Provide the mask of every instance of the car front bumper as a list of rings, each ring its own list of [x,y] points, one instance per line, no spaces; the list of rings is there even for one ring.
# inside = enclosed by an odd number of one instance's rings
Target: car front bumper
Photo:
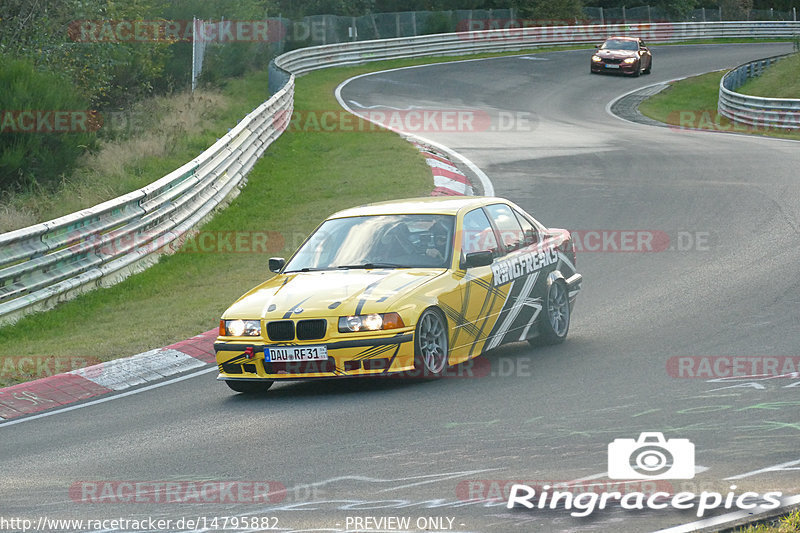
[[[591,62],[591,70],[594,72],[605,72],[614,73],[633,74],[639,67],[639,62],[629,64],[621,63],[616,64],[603,62]]]
[[[414,350],[413,327],[399,332],[359,335],[355,334],[317,341],[285,343],[273,343],[260,338],[248,342],[240,339],[232,340],[219,338],[215,344],[216,358],[219,369],[218,380],[247,381],[276,380],[292,380],[318,378],[335,378],[351,376],[367,376],[384,375],[414,371]],[[264,347],[296,347],[304,345],[326,345],[328,355],[327,361],[272,362],[265,360]]]

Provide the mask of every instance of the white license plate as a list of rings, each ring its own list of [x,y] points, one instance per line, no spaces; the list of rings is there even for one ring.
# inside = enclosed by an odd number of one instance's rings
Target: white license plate
[[[613,68],[617,69],[621,67],[620,66],[619,64],[605,64],[605,67],[608,68]]]
[[[328,357],[326,345],[308,345],[306,346],[274,347],[269,347],[265,349],[265,362],[288,362],[311,361],[327,361]]]

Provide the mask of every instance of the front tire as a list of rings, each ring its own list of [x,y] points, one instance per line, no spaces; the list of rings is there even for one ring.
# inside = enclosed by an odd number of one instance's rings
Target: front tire
[[[225,381],[226,385],[231,389],[236,392],[247,394],[256,394],[266,392],[272,385],[275,382],[266,380],[264,381]]]
[[[448,359],[449,353],[447,323],[442,313],[437,308],[428,308],[423,312],[418,321],[415,334],[415,365],[418,375],[426,377],[438,377],[443,375],[448,366]]]
[[[540,335],[536,340],[543,344],[557,344],[561,343],[566,339],[570,323],[570,310],[568,290],[565,283],[561,280],[557,280],[552,283],[548,289],[544,304],[544,316],[540,323]]]
[[[652,58],[649,63],[647,68],[645,69],[643,73],[647,75],[648,75],[651,73],[652,67]]]

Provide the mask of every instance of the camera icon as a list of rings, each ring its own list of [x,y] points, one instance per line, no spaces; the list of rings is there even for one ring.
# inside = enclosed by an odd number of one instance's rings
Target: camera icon
[[[667,441],[661,432],[642,432],[638,439],[616,439],[608,445],[608,476],[612,479],[692,479],[695,474],[695,448],[693,443],[687,439],[671,439]]]

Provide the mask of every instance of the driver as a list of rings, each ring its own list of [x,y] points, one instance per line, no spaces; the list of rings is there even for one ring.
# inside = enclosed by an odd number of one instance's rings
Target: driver
[[[383,236],[380,241],[382,247],[380,255],[388,260],[400,256],[412,254],[414,250],[410,240],[410,231],[405,223],[399,222],[389,229]]]
[[[446,228],[438,221],[429,228],[431,234],[431,238],[426,251],[426,255],[443,263],[445,260],[447,255],[448,233]]]

